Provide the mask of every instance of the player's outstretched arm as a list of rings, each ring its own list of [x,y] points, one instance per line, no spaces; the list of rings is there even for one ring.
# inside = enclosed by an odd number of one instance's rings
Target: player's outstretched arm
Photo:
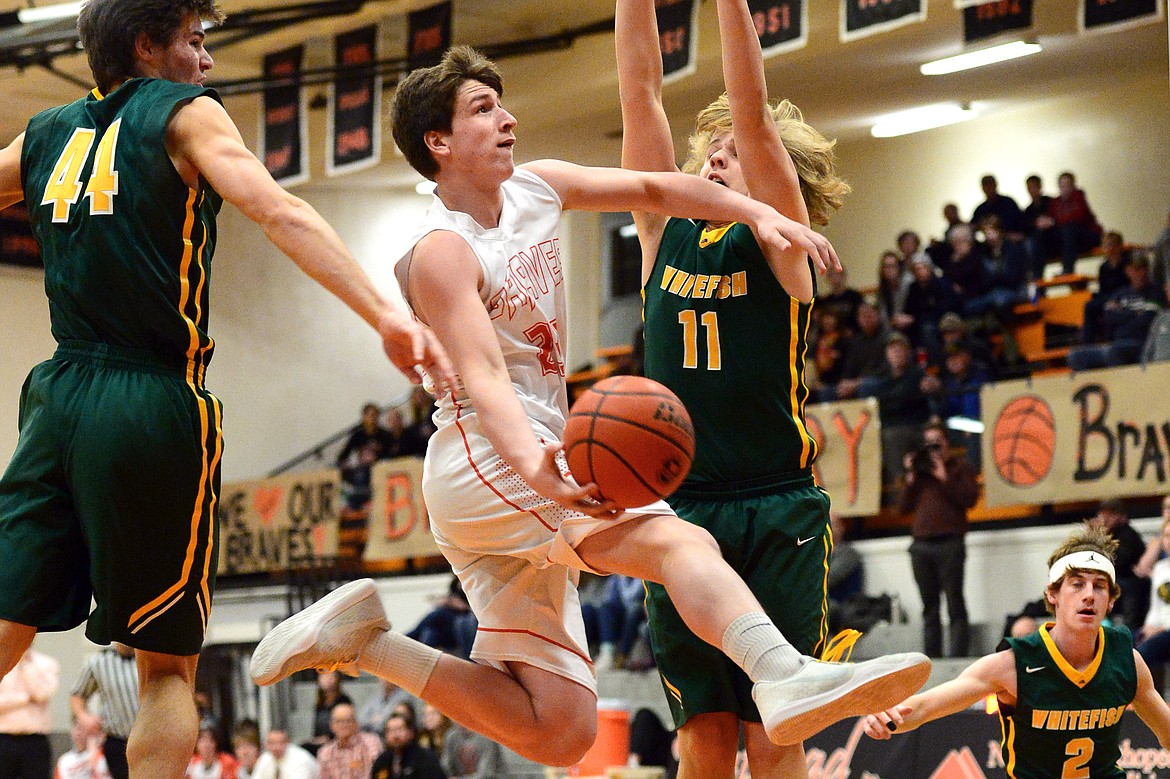
[[[543,179],[558,193],[566,210],[609,211],[642,211],[679,217],[728,222],[739,221],[751,227],[765,252],[782,253],[794,245],[825,263],[836,262],[836,254],[828,239],[808,227],[781,215],[768,205],[739,194],[726,187],[694,176],[680,173],[630,171],[621,169],[584,167],[557,160],[541,160],[522,166]]]
[[[0,152],[0,210],[16,203],[24,198],[23,187],[21,179],[21,157],[24,133],[22,133]]]
[[[1137,673],[1137,689],[1133,704],[1134,710],[1155,735],[1163,748],[1170,748],[1170,709],[1155,685],[1149,668],[1139,653],[1134,649],[1134,656]]]
[[[616,0],[615,44],[623,125],[622,148],[622,167],[633,170],[656,171],[676,171],[673,141],[668,120],[662,101],[663,72],[654,0]],[[643,253],[643,283],[650,276],[667,216],[635,211],[634,216]]]
[[[890,738],[891,734],[908,732],[928,722],[959,712],[991,694],[1005,693],[1015,698],[1014,654],[1008,650],[981,658],[966,669],[959,677],[922,693],[912,696],[902,703],[888,710],[866,716],[864,723],[864,732],[872,738],[883,740]]]
[[[439,386],[450,386],[452,375],[449,361],[432,332],[379,293],[330,225],[309,205],[280,187],[260,162],[245,146],[236,127],[220,103],[209,97],[199,97],[176,112],[168,126],[167,143],[172,159],[189,186],[200,175],[225,199],[262,227],[268,238],[310,276],[350,307],[381,334],[385,351],[396,367],[414,383],[420,381],[415,366],[428,370]]]
[[[430,325],[452,359],[463,388],[471,398],[483,430],[497,453],[540,494],[572,510],[596,516],[611,514],[611,508],[591,501],[589,485],[579,487],[563,477],[555,461],[556,446],[546,447],[539,442],[512,385],[498,340],[480,295],[481,277],[480,265],[471,248],[463,238],[449,231],[433,231],[418,242],[411,257],[405,293],[417,314]]]

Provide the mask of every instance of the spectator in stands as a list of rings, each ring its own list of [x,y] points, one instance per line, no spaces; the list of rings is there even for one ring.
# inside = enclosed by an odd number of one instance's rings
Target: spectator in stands
[[[1159,535],[1151,539],[1147,544],[1146,549],[1134,570],[1137,575],[1148,578],[1152,576],[1154,564],[1166,555]],[[1165,495],[1161,502],[1161,516],[1163,524],[1170,522],[1170,495]]]
[[[1129,283],[1126,271],[1130,258],[1124,247],[1124,241],[1120,233],[1113,231],[1106,233],[1102,241],[1102,251],[1104,258],[1099,267],[1097,277],[1097,289],[1085,305],[1081,337],[1082,343],[1090,344],[1102,342],[1105,334],[1104,309],[1106,301],[1118,290]]]
[[[931,259],[935,266],[942,268],[950,258],[952,247],[948,239],[951,229],[956,226],[964,223],[960,217],[957,205],[953,203],[948,203],[944,205],[942,213],[946,226],[943,232],[943,240],[932,240],[925,252]]]
[[[1026,300],[1029,263],[1026,250],[1021,242],[1007,234],[999,217],[993,214],[979,223],[984,237],[983,248],[983,267],[986,292],[967,302],[966,311],[970,316],[977,317],[990,314],[1000,323],[1009,322],[1015,305]]]
[[[1166,295],[1165,304],[1170,305],[1170,214],[1168,214],[1166,225],[1152,246],[1151,266],[1152,277],[1157,288],[1164,290]]]
[[[864,298],[861,292],[848,286],[845,268],[837,269],[831,267],[824,276],[830,287],[829,293],[818,294],[813,311],[814,321],[828,311],[836,313],[839,327],[847,334],[855,333],[858,327],[857,312]]]
[[[372,779],[448,779],[440,765],[437,756],[429,750],[419,745],[414,725],[402,717],[395,715],[387,720],[385,732],[385,750],[376,758],[368,775]]]
[[[1135,635],[1135,643],[1137,650],[1155,673],[1170,660],[1170,558],[1163,557],[1154,564],[1150,578],[1149,607],[1144,623]],[[1163,519],[1156,542],[1163,552],[1170,552],[1170,516],[1164,505]],[[1170,496],[1163,503],[1170,502]]]
[[[434,398],[421,386],[415,386],[410,396],[409,403],[411,414],[411,421],[404,433],[401,455],[424,456],[429,439],[436,429],[432,416],[435,410]]]
[[[443,771],[452,779],[506,779],[503,749],[499,744],[452,721],[433,706],[428,705],[423,709],[422,728],[417,742],[435,754]]]
[[[923,425],[928,421],[929,411],[922,385],[924,377],[923,370],[912,361],[910,341],[902,333],[892,333],[886,341],[886,366],[873,382],[873,396],[878,398],[881,428],[884,482],[889,485],[895,484],[900,476],[899,465],[904,454],[918,446]]]
[[[976,207],[970,223],[976,226],[982,226],[987,218],[994,216],[998,218],[1002,230],[1013,240],[1021,240],[1024,235],[1024,223],[1023,214],[1017,202],[1009,196],[999,193],[996,176],[984,175],[981,180],[981,187],[986,199]]]
[[[638,637],[640,627],[646,620],[645,589],[641,580],[627,576],[614,574],[606,578],[606,597],[600,612],[600,649],[594,667],[601,670],[624,667]]]
[[[974,358],[966,342],[960,341],[950,347],[938,379],[937,393],[933,399],[935,413],[944,420],[961,418],[975,422],[981,421],[980,393],[983,386],[992,380],[992,374],[988,366]],[[981,435],[971,427],[948,428],[948,438],[951,446],[961,448],[977,472],[981,467]]]
[[[47,777],[53,769],[48,735],[51,730],[50,702],[58,687],[59,665],[56,660],[29,647],[21,656],[12,671],[0,679],[0,746],[0,776],[28,779]]]
[[[957,302],[959,310],[969,316],[977,315],[971,308],[972,304],[981,299],[986,293],[989,287],[985,271],[983,246],[975,240],[974,229],[968,223],[953,226],[946,237],[952,249],[948,261],[941,267],[943,279],[948,283],[951,293]]]
[[[1170,361],[1170,309],[1164,309],[1157,314],[1151,325],[1142,353],[1141,361],[1143,365],[1154,362]],[[1170,281],[1165,286],[1167,297],[1170,297]]]
[[[265,739],[266,751],[260,756],[253,771],[253,779],[318,779],[318,762],[308,751],[290,742],[287,731],[277,728],[270,730]]]
[[[816,379],[822,388],[832,388],[843,378],[844,364],[851,340],[849,333],[842,324],[838,309],[828,309],[820,315],[818,325],[810,340]]]
[[[885,352],[887,333],[877,308],[866,301],[858,309],[859,331],[850,338],[846,347],[841,372],[841,380],[822,395],[822,400],[846,399],[868,394],[862,387],[863,383],[879,375],[886,363]]]
[[[316,754],[322,745],[329,741],[333,731],[331,723],[334,709],[340,705],[352,706],[352,700],[341,688],[341,674],[337,671],[320,671],[317,676],[317,692],[314,713],[312,740],[303,746],[311,753]]]
[[[466,658],[470,656],[471,643],[474,639],[475,619],[457,576],[452,575],[448,590],[436,603],[433,609],[425,615],[415,628],[406,635],[429,646]]]
[[[232,740],[233,752],[238,762],[237,771],[237,779],[256,779],[255,769],[260,755],[260,747],[258,737],[253,728],[237,726],[234,730]]]
[[[908,290],[913,278],[909,273],[910,259],[902,260],[895,251],[885,251],[880,260],[878,274],[878,286],[875,303],[887,327],[905,332],[913,323],[913,319],[905,313],[905,306]]]
[[[651,766],[666,768],[666,779],[674,779],[678,770],[678,758],[672,751],[673,732],[666,728],[657,714],[648,708],[640,708],[633,715],[630,726],[629,753],[629,765],[634,766]]]
[[[1041,229],[1037,223],[1039,218],[1047,214],[1052,197],[1044,194],[1042,190],[1042,180],[1039,175],[1033,174],[1026,178],[1026,187],[1032,202],[1023,210],[1023,220],[1025,235],[1025,244],[1030,264],[1030,279],[1035,281],[1043,278],[1044,267],[1049,258],[1059,254],[1055,228]]]
[[[928,364],[942,367],[948,355],[959,345],[964,346],[971,355],[974,361],[987,367],[993,377],[997,374],[997,364],[993,353],[986,341],[972,337],[964,320],[957,314],[951,312],[943,315],[939,322],[939,350],[928,354]]]
[[[74,718],[70,733],[72,748],[58,758],[53,779],[111,779],[106,760],[101,749],[100,736]],[[20,766],[4,765],[0,767],[0,776],[21,778],[32,775],[11,772],[12,768]],[[42,779],[43,774],[35,778]]]
[[[959,304],[950,285],[935,273],[934,265],[926,255],[917,255],[912,259],[911,266],[914,279],[907,292],[904,310],[909,322],[906,328],[897,328],[909,337],[914,346],[937,352],[939,348],[938,326],[943,314],[958,310]]]
[[[1064,273],[1072,273],[1078,257],[1099,245],[1102,234],[1102,228],[1089,206],[1084,191],[1076,187],[1075,175],[1070,172],[1063,172],[1058,179],[1059,195],[1050,202],[1047,212],[1036,220],[1037,227],[1042,230],[1053,229]]]
[[[406,426],[402,410],[395,406],[387,408],[385,415],[384,440],[383,446],[377,459],[392,459],[402,455],[406,434]]]
[[[215,729],[204,727],[199,732],[194,754],[186,772],[187,779],[237,779],[238,762],[231,754],[221,751]]]
[[[901,260],[903,269],[908,268],[910,258],[919,253],[921,246],[921,240],[919,235],[911,230],[907,229],[900,232],[896,239],[896,243],[898,250],[899,259]],[[908,274],[906,277],[908,282]]]
[[[1107,343],[1082,345],[1071,350],[1068,359],[1069,366],[1076,371],[1138,363],[1154,319],[1162,309],[1162,293],[1155,289],[1149,277],[1149,259],[1143,254],[1132,258],[1125,270],[1129,284],[1113,292],[1103,306],[1104,335]]]
[[[862,557],[848,536],[849,522],[833,511],[830,518],[833,546],[829,562],[828,583],[829,613],[830,632],[834,633],[845,627],[841,623],[841,610],[845,603],[863,592],[864,584],[864,571]]]
[[[376,736],[359,730],[353,707],[346,702],[335,706],[332,711],[330,725],[334,738],[323,745],[318,752],[319,779],[370,779],[374,762],[383,750],[383,741]],[[395,719],[393,714],[387,725]]]
[[[898,505],[900,513],[913,513],[910,553],[913,573],[923,604],[924,653],[932,657],[942,657],[941,597],[945,596],[949,623],[950,655],[954,657],[966,656],[969,646],[969,623],[963,588],[966,553],[965,544],[969,509],[977,502],[979,491],[976,471],[967,458],[951,455],[945,427],[938,423],[930,423],[922,433],[922,448],[904,456],[905,484]]]
[[[127,645],[116,642],[109,647],[86,659],[71,692],[70,703],[74,717],[95,735],[105,732],[103,751],[112,779],[128,779],[129,771],[126,756],[127,741],[139,710],[138,670],[134,650]],[[90,712],[88,705],[90,698],[95,694],[101,697],[101,717]]]
[[[412,695],[391,682],[382,679],[379,690],[365,700],[357,710],[357,715],[360,729],[375,735],[385,732],[385,725],[386,721],[400,703],[406,702],[414,706],[416,699]]]
[[[1101,526],[1108,535],[1119,543],[1113,557],[1116,570],[1116,580],[1121,589],[1121,595],[1114,607],[1111,616],[1116,621],[1120,621],[1132,630],[1144,624],[1146,613],[1149,607],[1150,579],[1142,575],[1138,566],[1147,546],[1140,535],[1129,522],[1128,512],[1123,502],[1117,499],[1108,499],[1100,503],[1096,516],[1091,521]]]
[[[340,470],[347,506],[353,510],[361,510],[369,500],[371,495],[371,484],[370,469],[373,463],[382,456],[382,452],[394,445],[388,433],[378,423],[380,411],[376,404],[368,403],[363,407],[361,422],[351,432],[337,458],[337,466]]]

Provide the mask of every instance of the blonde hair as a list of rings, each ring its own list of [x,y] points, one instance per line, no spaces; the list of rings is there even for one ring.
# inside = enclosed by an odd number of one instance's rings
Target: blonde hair
[[[808,209],[811,222],[822,225],[827,224],[832,213],[842,206],[844,197],[852,188],[836,173],[834,149],[836,141],[828,139],[804,120],[800,109],[788,100],[783,100],[770,109],[782,140],[795,166],[799,179],[801,193]],[[685,173],[698,174],[705,162],[707,149],[714,134],[733,131],[729,99],[725,92],[697,115],[695,131],[689,139],[688,158],[682,169]]]
[[[1082,551],[1097,552],[1112,561],[1119,542],[1110,536],[1100,524],[1088,520],[1080,530],[1067,538],[1050,556],[1048,560],[1049,568],[1061,558],[1073,553]],[[1047,585],[1046,591],[1055,594],[1062,585],[1065,577],[1063,574],[1060,579]],[[1120,596],[1121,590],[1117,582],[1110,580],[1110,597],[1115,600]],[[1054,613],[1054,607],[1045,597],[1045,604],[1049,613]],[[1078,573],[1080,569],[1070,569],[1067,573]]]

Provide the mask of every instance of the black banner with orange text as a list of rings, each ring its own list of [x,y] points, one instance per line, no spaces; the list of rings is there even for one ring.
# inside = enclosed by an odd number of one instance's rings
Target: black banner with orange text
[[[749,0],[749,7],[764,56],[770,56],[804,47],[807,42],[807,9],[806,0]]]
[[[663,81],[667,83],[693,73],[696,67],[697,47],[697,26],[698,0],[655,0],[656,11],[663,65]]]
[[[449,0],[409,14],[408,19],[408,69],[412,70],[437,65],[446,51],[451,45],[451,34],[452,4]]]
[[[328,138],[326,168],[328,175],[334,175],[375,165],[380,161],[381,141],[381,107],[382,77],[373,71],[378,55],[378,29],[375,24],[336,36],[335,42],[335,60],[340,72],[331,86],[327,134]]]
[[[840,19],[840,39],[846,42],[877,33],[893,29],[910,23],[926,21],[926,0],[841,0],[842,8]]]
[[[304,46],[296,46],[286,50],[266,55],[263,61],[263,70],[266,86],[263,92],[260,157],[273,178],[285,187],[308,180],[307,112],[300,79],[304,52]]]
[[[1033,23],[1032,0],[990,0],[981,4],[965,8],[963,12],[964,28],[964,38],[967,43],[988,39],[1009,32],[1030,29]]]

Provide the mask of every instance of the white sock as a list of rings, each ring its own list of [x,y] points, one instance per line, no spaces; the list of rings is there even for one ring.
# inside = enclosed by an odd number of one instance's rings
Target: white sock
[[[415,696],[420,697],[442,653],[435,649],[395,631],[378,632],[363,648],[358,659],[359,668],[395,684]]]
[[[786,678],[796,673],[805,662],[803,656],[795,650],[765,613],[757,611],[744,614],[734,620],[726,629],[722,639],[722,651],[745,671],[753,683],[765,680],[773,681]]]

